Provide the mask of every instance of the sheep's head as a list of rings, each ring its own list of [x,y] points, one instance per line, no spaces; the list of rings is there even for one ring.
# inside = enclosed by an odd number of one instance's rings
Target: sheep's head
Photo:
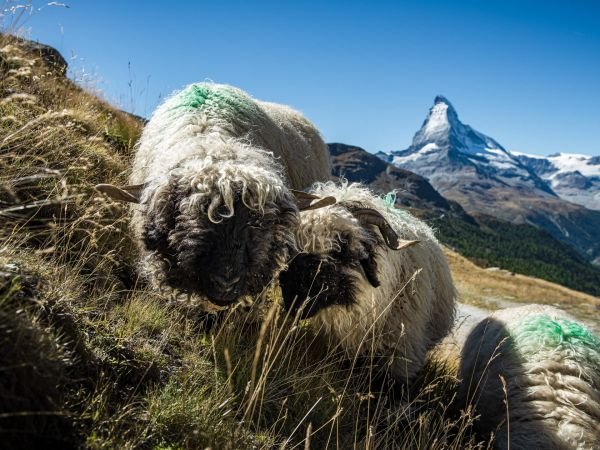
[[[336,200],[330,197],[322,199],[309,194],[283,189],[276,193],[266,192],[273,187],[260,185],[261,193],[253,182],[207,183],[207,179],[186,177],[174,172],[166,182],[148,188],[146,193],[146,186],[123,186],[99,185],[99,189],[115,199],[140,203],[144,212],[143,235],[144,246],[160,261],[161,275],[168,285],[180,291],[202,295],[217,305],[229,305],[245,295],[256,295],[264,289],[285,265],[289,257],[290,249],[295,248],[295,230],[297,226],[299,210],[332,204]]]
[[[305,318],[316,314],[320,309],[334,305],[348,305],[353,303],[357,296],[359,284],[366,281],[374,288],[379,286],[377,259],[377,251],[385,245],[391,249],[398,250],[408,247],[418,242],[401,240],[383,216],[377,210],[361,207],[358,203],[344,202],[322,210],[301,213],[297,236],[298,247],[303,251],[293,258],[286,271],[281,273],[280,280],[285,306],[295,314],[302,307],[301,317]]]

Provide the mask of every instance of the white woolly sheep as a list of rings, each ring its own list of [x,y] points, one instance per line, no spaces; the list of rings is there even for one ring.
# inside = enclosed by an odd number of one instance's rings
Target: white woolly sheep
[[[407,213],[390,206],[361,185],[344,183],[340,185],[331,182],[316,184],[310,192],[318,196],[332,196],[338,201],[334,206],[302,213],[296,237],[297,244],[301,252],[291,260],[288,269],[279,275],[285,306],[303,317],[312,317],[312,322],[351,357],[373,357],[387,374],[400,381],[411,379],[424,364],[427,351],[448,332],[453,322],[455,290],[446,259],[431,229],[421,221]]]
[[[191,84],[172,96],[157,108],[144,130],[136,151],[130,186],[99,185],[99,189],[114,198],[139,204],[134,207],[132,227],[146,260],[146,270],[154,281],[163,282],[180,291],[204,295],[218,305],[230,304],[242,296],[258,294],[286,264],[290,248],[294,248],[294,235],[299,209],[331,203],[331,199],[320,200],[293,189],[304,189],[317,180],[329,180],[330,168],[327,149],[316,128],[299,113],[285,106],[255,100],[242,91],[230,86],[207,83]]]
[[[475,428],[484,438],[495,433],[495,446],[499,449],[600,449],[600,339],[583,325],[564,312],[550,306],[530,305],[505,309],[490,313],[462,304],[458,308],[456,323],[453,330],[439,346],[439,357],[459,363],[458,373],[461,381],[458,398],[461,408],[471,405],[480,417]]]

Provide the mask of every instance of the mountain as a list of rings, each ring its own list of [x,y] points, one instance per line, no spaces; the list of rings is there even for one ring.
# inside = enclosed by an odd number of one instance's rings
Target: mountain
[[[591,156],[576,154],[561,153],[545,157],[525,154],[514,151],[510,153],[529,169],[546,182],[558,196],[568,201],[582,205],[589,209],[600,210],[600,156]]]
[[[504,187],[526,191],[549,197],[557,197],[549,186],[495,140],[462,123],[451,103],[444,96],[437,96],[427,118],[418,132],[414,136],[412,145],[406,150],[393,152],[389,155],[381,154],[388,162],[426,177],[441,192],[467,188],[477,191],[486,190],[493,186]]]
[[[507,270],[537,277],[600,297],[600,269],[594,267],[571,247],[557,240],[545,231],[527,224],[515,224],[485,215],[470,216],[456,201],[446,199],[423,177],[385,162],[376,156],[359,147],[332,142],[329,146],[332,162],[332,174],[337,177],[342,176],[352,182],[360,182],[367,185],[375,192],[384,195],[392,191],[396,191],[396,206],[405,208],[428,223],[434,229],[441,242],[483,267],[500,267]]]
[[[548,183],[535,170],[508,151],[495,140],[461,122],[455,109],[445,97],[437,96],[421,128],[415,135],[411,146],[405,150],[377,154],[380,158],[397,166],[414,172],[426,178],[444,198],[458,202],[471,216],[483,215],[518,224],[529,224],[545,230],[557,239],[574,247],[586,259],[600,263],[600,211],[593,211],[560,198]]]

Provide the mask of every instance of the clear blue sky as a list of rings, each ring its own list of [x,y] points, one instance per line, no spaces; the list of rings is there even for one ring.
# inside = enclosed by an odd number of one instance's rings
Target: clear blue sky
[[[193,81],[211,80],[235,85],[262,99],[289,104],[305,113],[321,130],[326,140],[359,145],[371,151],[407,148],[437,94],[443,94],[452,101],[462,120],[499,141],[506,148],[543,155],[561,151],[600,155],[600,1],[537,1],[489,0],[365,2],[341,1],[320,2],[258,1],[116,1],[64,0],[71,8],[47,7],[33,15],[27,22],[31,38],[57,47],[71,62],[75,76],[93,81],[109,100],[142,115],[149,115],[161,97]]]

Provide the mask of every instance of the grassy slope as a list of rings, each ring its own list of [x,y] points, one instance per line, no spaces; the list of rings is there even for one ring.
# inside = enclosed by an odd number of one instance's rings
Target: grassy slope
[[[0,441],[9,448],[59,447],[122,448],[353,448],[476,448],[475,441],[468,433],[471,416],[453,414],[449,407],[455,380],[439,367],[430,366],[410,388],[403,404],[394,403],[370,388],[368,368],[359,368],[325,345],[310,327],[282,316],[276,290],[252,307],[209,316],[193,303],[183,303],[151,291],[135,276],[135,248],[128,236],[125,209],[101,197],[91,187],[98,182],[124,182],[135,140],[140,132],[140,123],[78,88],[43,62],[40,54],[5,36],[0,36],[0,361]]]
[[[485,269],[477,266],[466,258],[451,250],[445,249],[461,301],[491,310],[500,309],[518,304],[531,303],[547,304],[557,306],[567,311],[587,323],[598,332],[600,332],[600,321],[597,316],[600,309],[600,298],[576,291],[567,288],[547,281],[494,268]]]

